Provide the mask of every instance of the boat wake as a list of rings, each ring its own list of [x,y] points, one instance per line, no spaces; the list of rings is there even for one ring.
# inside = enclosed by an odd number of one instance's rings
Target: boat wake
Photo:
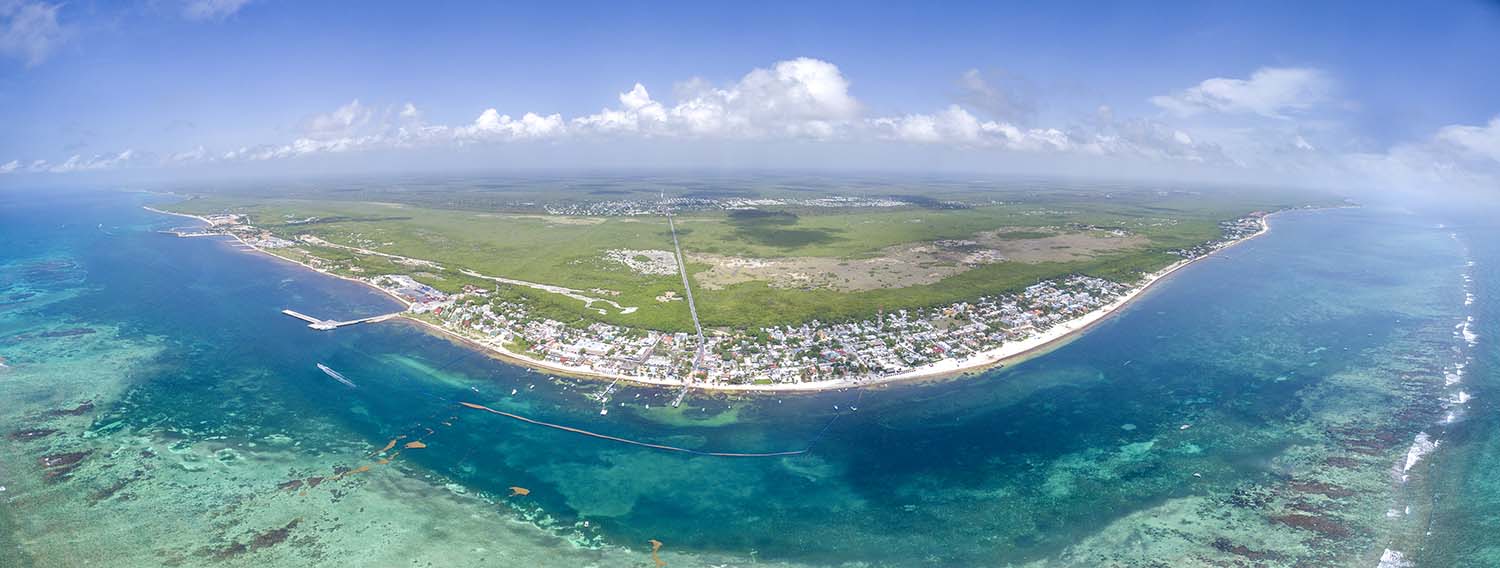
[[[319,362],[316,367],[335,380],[351,388],[357,388],[357,385],[338,372]]]

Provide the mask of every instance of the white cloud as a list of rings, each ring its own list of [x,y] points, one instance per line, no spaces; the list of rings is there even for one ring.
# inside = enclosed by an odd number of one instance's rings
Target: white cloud
[[[243,7],[251,2],[251,0],[185,0],[182,9],[183,16],[191,20],[204,21],[221,21],[235,14]]]
[[[636,84],[630,91],[619,94],[620,107],[577,118],[571,121],[576,128],[585,132],[617,133],[626,132],[665,136],[751,138],[774,137],[827,138],[859,117],[861,105],[849,92],[849,82],[834,64],[809,57],[778,62],[770,68],[755,68],[733,84],[717,87],[699,78],[678,85],[678,104],[668,107],[653,99],[644,85]]]
[[[23,60],[28,67],[39,65],[61,44],[66,40],[67,32],[58,22],[58,11],[61,5],[42,2],[28,2],[17,0],[0,0],[0,54]]]
[[[43,159],[32,164],[32,171],[44,171],[52,173],[67,173],[81,171],[104,170],[117,168],[131,162],[139,157],[134,150],[128,149],[115,154],[95,155],[88,158],[81,155],[73,155],[62,164],[48,165]]]
[[[309,136],[316,138],[327,138],[347,136],[369,123],[373,113],[369,108],[361,104],[359,100],[355,100],[329,113],[316,115],[310,118],[307,123],[307,131]]]
[[[1068,153],[1093,156],[1120,156],[1161,160],[1224,163],[1228,162],[1217,146],[1196,140],[1186,132],[1157,122],[1138,120],[1116,121],[1106,107],[1101,109],[1098,124],[1068,128],[1024,128],[1006,121],[982,121],[959,105],[950,105],[946,110],[930,114],[915,114],[870,119],[867,124],[878,139],[923,144],[943,144],[965,147],[1036,153]]]
[[[1207,112],[1218,112],[1236,114],[1252,114],[1274,118],[1286,118],[1288,114],[1305,111],[1328,100],[1335,83],[1323,71],[1310,68],[1267,68],[1256,70],[1248,79],[1212,78],[1174,94],[1151,97],[1150,102],[1179,116],[1191,116]]]
[[[546,138],[563,134],[565,130],[564,122],[560,114],[554,114],[543,116],[528,112],[519,119],[514,119],[508,114],[500,114],[496,109],[491,108],[485,110],[472,124],[455,130],[457,137],[460,141],[475,140],[514,140]]]
[[[1436,136],[1437,140],[1450,146],[1466,157],[1481,158],[1486,158],[1493,161],[1500,162],[1500,116],[1496,116],[1485,126],[1457,125],[1450,125],[1439,130]]]
[[[988,133],[999,133],[1002,139],[1008,139],[1007,131],[1020,132],[1010,125],[993,122],[981,122],[966,110],[956,105],[950,105],[947,109],[933,114],[910,114],[898,117],[883,117],[870,120],[878,135],[884,138],[908,142],[931,143],[981,144],[988,142],[981,137]]]
[[[668,120],[668,113],[660,103],[653,100],[647,89],[637,82],[631,90],[618,95],[621,109],[603,109],[599,113],[576,118],[572,122],[576,129],[606,133],[628,132],[663,133]]]
[[[1430,139],[1420,142],[1399,144],[1382,153],[1358,153],[1341,156],[1339,162],[1342,168],[1333,175],[1353,175],[1377,187],[1402,191],[1429,192],[1433,190],[1456,188],[1493,193],[1500,184],[1500,116],[1496,116],[1485,125],[1449,125],[1438,129]]]
[[[12,160],[0,166],[0,174],[8,174],[18,170],[21,166],[20,160]]]
[[[210,158],[208,151],[204,146],[201,145],[192,150],[172,154],[168,159],[173,162],[200,162]]]

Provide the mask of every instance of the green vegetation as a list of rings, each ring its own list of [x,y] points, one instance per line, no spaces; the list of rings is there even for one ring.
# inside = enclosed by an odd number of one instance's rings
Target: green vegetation
[[[669,330],[692,329],[687,307],[682,302],[660,303],[654,298],[668,290],[683,294],[680,277],[639,275],[620,264],[603,260],[604,252],[611,249],[671,249],[671,241],[665,219],[658,217],[622,218],[583,218],[427,209],[394,204],[327,201],[230,199],[215,197],[190,200],[174,206],[175,210],[200,214],[228,212],[248,214],[252,224],[289,239],[308,234],[331,243],[438,262],[445,270],[401,266],[384,257],[359,254],[343,249],[306,245],[298,246],[317,256],[361,268],[363,276],[393,273],[408,274],[445,292],[457,292],[466,284],[493,289],[496,283],[460,274],[459,269],[468,269],[481,274],[573,288],[585,295],[640,308],[636,313],[622,315],[611,309],[607,315],[585,308],[582,301],[521,286],[505,286],[507,293],[527,298],[536,311],[566,322],[584,317],[619,324]],[[592,292],[594,288],[620,293],[616,296]]]
[[[1255,211],[1338,203],[1334,199],[1263,190],[1186,192],[1148,189],[1097,191],[937,187],[913,197],[919,189],[905,188],[906,207],[815,207],[800,203],[747,210],[687,212],[679,215],[678,230],[685,254],[743,259],[826,258],[830,266],[847,268],[862,259],[885,258],[891,248],[980,238],[1023,244],[1063,234],[1130,236],[1131,246],[1080,256],[1024,262],[975,263],[933,282],[844,292],[827,287],[775,287],[762,280],[742,281],[714,290],[694,283],[699,312],[705,326],[746,328],[819,319],[829,321],[867,317],[884,310],[940,305],[1018,289],[1040,280],[1078,273],[1128,282],[1179,259],[1169,252],[1220,238],[1219,223]],[[575,326],[600,321],[640,328],[686,331],[692,326],[684,301],[660,302],[655,298],[667,291],[684,294],[677,274],[643,274],[605,256],[609,250],[672,250],[672,243],[665,219],[659,216],[565,216],[544,214],[534,202],[520,205],[478,192],[466,192],[444,199],[424,193],[400,203],[217,195],[184,201],[173,209],[201,214],[231,212],[248,214],[251,223],[290,240],[306,234],[334,244],[438,262],[443,269],[407,266],[389,258],[305,243],[277,252],[300,260],[311,254],[352,268],[355,276],[404,273],[450,293],[471,284],[492,290],[494,282],[461,274],[459,270],[570,288],[581,294],[639,309],[628,315],[599,303],[588,309],[579,299],[522,286],[501,285],[502,298],[523,300],[534,312]],[[633,186],[616,195],[604,184],[581,193],[557,194],[557,200],[648,200],[649,191]],[[803,200],[831,195],[862,195],[858,189],[781,189],[759,193],[737,188],[734,195],[748,197],[793,196]],[[687,267],[694,277],[715,267],[695,261]],[[934,258],[918,265],[954,267],[954,262]],[[631,252],[624,257],[643,264],[650,258]],[[692,191],[700,197],[722,196],[701,188]],[[967,251],[983,247],[962,244],[957,250]],[[382,198],[413,196],[382,194]]]

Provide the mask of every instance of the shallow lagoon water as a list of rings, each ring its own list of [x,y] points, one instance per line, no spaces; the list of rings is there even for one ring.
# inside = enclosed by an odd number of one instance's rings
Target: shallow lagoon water
[[[1469,237],[1419,216],[1370,208],[1278,215],[1272,233],[1186,269],[1080,339],[1030,362],[964,379],[807,395],[691,397],[675,410],[666,391],[620,387],[600,415],[602,383],[551,378],[494,360],[409,324],[391,322],[318,333],[279,313],[283,307],[338,319],[393,311],[396,304],[372,291],[210,239],[181,239],[154,232],[182,222],[138,209],[154,197],[120,194],[22,195],[0,195],[0,352],[9,367],[0,370],[0,449],[0,564],[25,566],[284,565],[652,565],[649,540],[664,542],[659,557],[671,567],[729,564],[891,566],[932,565],[1374,565],[1391,549],[1413,559],[1429,548],[1428,526],[1462,516],[1433,499],[1458,428],[1475,423],[1492,402],[1481,386],[1487,369],[1454,327],[1486,304],[1464,304]],[[634,440],[713,451],[770,452],[811,448],[807,454],[782,458],[719,458],[668,453],[542,428],[464,407],[462,401]],[[1435,451],[1404,467],[1419,432],[1439,441]],[[316,369],[321,361],[359,385],[351,390]],[[1450,385],[1443,375],[1466,360],[1466,382]],[[1461,405],[1452,401],[1462,389],[1476,398]]]

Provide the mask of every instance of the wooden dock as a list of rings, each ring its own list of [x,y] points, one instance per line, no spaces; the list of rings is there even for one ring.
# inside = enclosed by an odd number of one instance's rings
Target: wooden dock
[[[399,312],[346,321],[326,320],[317,318],[289,309],[283,309],[282,313],[289,316],[308,322],[308,327],[321,331],[328,331],[341,327],[363,323],[376,323],[387,320],[400,314]]]

